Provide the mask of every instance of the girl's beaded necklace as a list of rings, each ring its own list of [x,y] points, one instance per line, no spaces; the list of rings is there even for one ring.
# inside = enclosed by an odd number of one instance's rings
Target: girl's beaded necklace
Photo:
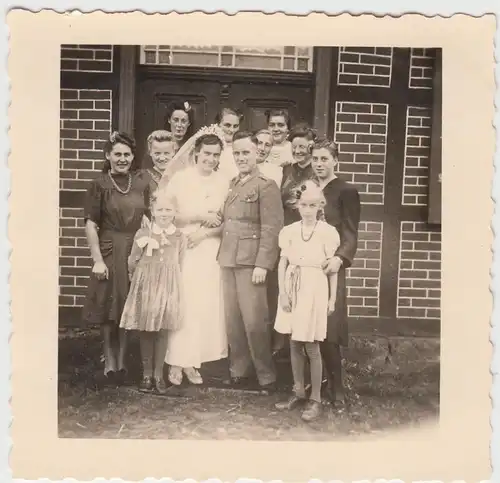
[[[108,175],[114,188],[120,193],[124,195],[128,194],[130,192],[132,183],[132,177],[129,171],[128,176],[128,184],[126,189],[124,190],[121,189],[113,178],[110,171],[108,171]]]
[[[302,221],[301,224],[301,237],[304,242],[306,242],[310,241],[316,229],[318,222],[317,220],[307,238],[304,235],[304,225]]]

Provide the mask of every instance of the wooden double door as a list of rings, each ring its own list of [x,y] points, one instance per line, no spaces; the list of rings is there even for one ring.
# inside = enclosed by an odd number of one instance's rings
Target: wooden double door
[[[251,78],[228,78],[220,79],[216,76],[200,79],[193,75],[178,78],[171,76],[148,78],[146,75],[139,79],[136,112],[136,126],[135,133],[138,144],[139,155],[146,161],[146,140],[149,133],[157,129],[168,129],[166,114],[168,104],[174,100],[187,101],[193,106],[195,113],[195,129],[214,123],[217,113],[224,107],[232,107],[240,110],[245,115],[240,129],[253,130],[265,128],[267,124],[265,116],[266,110],[276,108],[285,109],[289,114],[293,124],[300,122],[312,123],[313,119],[314,90],[312,84],[303,81],[299,83],[260,79],[254,82]]]

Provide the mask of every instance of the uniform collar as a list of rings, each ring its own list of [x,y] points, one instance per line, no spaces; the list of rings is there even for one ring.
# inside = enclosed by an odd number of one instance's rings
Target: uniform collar
[[[242,186],[255,177],[259,174],[259,169],[257,164],[254,169],[250,173],[243,175],[238,175],[236,183],[242,185]]]

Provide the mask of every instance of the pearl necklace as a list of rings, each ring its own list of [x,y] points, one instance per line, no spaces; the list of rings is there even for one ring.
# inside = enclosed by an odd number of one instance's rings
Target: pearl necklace
[[[124,190],[121,189],[113,178],[110,171],[108,171],[108,175],[110,179],[112,184],[117,191],[122,194],[127,194],[130,192],[132,183],[132,177],[130,173],[128,173],[128,184],[126,189]]]
[[[303,222],[301,222],[301,237],[304,242],[306,242],[310,241],[316,229],[318,223],[317,220],[308,238],[307,239],[304,235],[303,226]]]

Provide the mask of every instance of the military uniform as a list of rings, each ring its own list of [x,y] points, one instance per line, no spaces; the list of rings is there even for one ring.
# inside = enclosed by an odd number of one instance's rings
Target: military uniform
[[[260,385],[275,383],[276,377],[271,348],[271,334],[266,287],[267,283],[256,285],[252,283],[253,269],[258,267],[271,271],[275,266],[278,255],[278,236],[283,224],[283,209],[279,189],[275,182],[264,176],[256,168],[250,175],[233,178],[223,209],[223,227],[218,259],[222,272],[226,325],[230,350],[230,371],[232,377],[249,377],[254,367]]]

